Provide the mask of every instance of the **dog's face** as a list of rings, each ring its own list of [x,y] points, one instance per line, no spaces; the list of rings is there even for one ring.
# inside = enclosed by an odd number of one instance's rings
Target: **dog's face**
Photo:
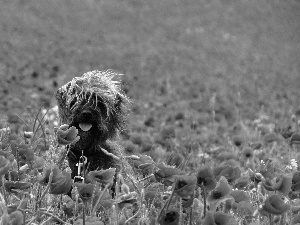
[[[120,83],[110,80],[116,74],[109,72],[92,71],[85,74],[81,77],[76,77],[58,90],[56,96],[59,108],[59,113],[63,123],[68,124],[77,128],[79,132],[80,139],[78,145],[84,145],[89,143],[93,140],[97,140],[99,142],[103,142],[115,135],[118,130],[122,129],[125,124],[126,108],[128,100],[124,94],[120,90],[118,84]]]

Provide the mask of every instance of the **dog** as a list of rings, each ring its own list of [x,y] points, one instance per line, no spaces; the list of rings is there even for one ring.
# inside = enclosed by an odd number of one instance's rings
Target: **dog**
[[[91,171],[101,169],[115,168],[120,171],[120,161],[117,159],[120,154],[120,148],[116,143],[116,138],[119,132],[124,130],[126,126],[126,119],[128,112],[129,99],[120,88],[120,82],[112,79],[120,75],[111,70],[106,71],[93,71],[85,73],[80,77],[76,77],[57,90],[55,95],[58,105],[58,111],[62,124],[68,124],[77,128],[80,139],[75,143],[67,146],[67,160],[68,160],[72,178],[79,176],[78,171],[78,163],[82,162],[83,156],[87,162],[85,166],[86,171]]]

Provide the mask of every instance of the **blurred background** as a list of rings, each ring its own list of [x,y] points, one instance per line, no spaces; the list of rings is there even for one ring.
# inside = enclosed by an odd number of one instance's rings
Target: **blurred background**
[[[0,10],[0,107],[1,113],[15,112],[43,104],[46,109],[55,106],[54,92],[62,85],[73,78],[91,70],[103,70],[112,69],[123,75],[123,88],[133,101],[132,115],[139,118],[141,123],[162,123],[181,112],[193,122],[198,115],[211,111],[212,103],[220,122],[224,117],[227,122],[236,122],[237,111],[245,118],[255,118],[259,112],[265,112],[274,117],[279,118],[294,113],[299,109],[300,66],[300,1],[296,0],[162,0],[44,0],[2,0]]]

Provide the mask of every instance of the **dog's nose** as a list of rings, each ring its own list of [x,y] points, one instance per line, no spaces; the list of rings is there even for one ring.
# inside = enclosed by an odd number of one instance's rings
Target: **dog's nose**
[[[87,118],[92,116],[92,113],[89,111],[84,111],[81,113],[83,117],[87,117]]]

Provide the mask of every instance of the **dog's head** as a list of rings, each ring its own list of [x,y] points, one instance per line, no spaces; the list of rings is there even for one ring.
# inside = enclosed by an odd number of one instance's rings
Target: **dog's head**
[[[75,126],[79,131],[80,140],[85,139],[84,137],[93,137],[97,136],[102,142],[114,136],[118,130],[123,130],[125,123],[125,118],[127,114],[127,108],[129,101],[120,88],[120,82],[112,80],[117,74],[111,71],[92,71],[84,74],[80,77],[76,77],[62,87],[57,91],[56,96],[59,108],[59,112],[62,122],[71,126]]]

